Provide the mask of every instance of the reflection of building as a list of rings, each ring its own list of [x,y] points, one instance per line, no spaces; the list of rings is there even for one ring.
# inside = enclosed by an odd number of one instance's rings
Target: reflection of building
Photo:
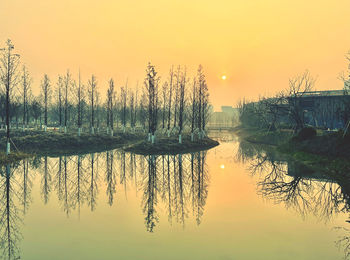
[[[208,127],[211,128],[225,128],[237,126],[239,118],[238,109],[231,106],[222,106],[221,108],[221,112],[213,112],[209,120]]]

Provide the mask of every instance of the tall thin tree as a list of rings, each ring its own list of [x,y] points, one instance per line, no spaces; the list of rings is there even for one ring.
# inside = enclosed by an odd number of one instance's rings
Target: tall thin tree
[[[6,127],[7,131],[6,138],[7,139],[6,144],[6,154],[9,155],[10,153],[10,97],[13,90],[18,84],[19,75],[17,70],[19,63],[19,55],[13,53],[14,47],[10,39],[6,43],[7,47],[2,49],[1,48],[2,53],[0,57],[0,77],[1,81],[5,87],[6,97]]]

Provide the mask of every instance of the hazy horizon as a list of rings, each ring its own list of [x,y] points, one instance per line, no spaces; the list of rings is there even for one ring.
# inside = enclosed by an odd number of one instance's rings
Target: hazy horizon
[[[347,12],[350,8],[350,2],[344,0],[338,1],[301,1],[285,2],[270,0],[247,2],[242,0],[236,1],[186,1],[166,2],[157,0],[152,2],[134,1],[115,2],[110,0],[93,1],[29,1],[13,0],[3,2],[0,6],[0,22],[2,26],[0,33],[1,46],[5,45],[6,39],[10,38],[13,42],[17,52],[21,54],[21,61],[26,64],[34,80],[33,87],[35,93],[39,93],[39,85],[44,72],[49,75],[52,82],[56,82],[58,74],[63,74],[68,68],[76,79],[79,67],[85,82],[92,73],[97,76],[100,90],[103,94],[108,86],[107,81],[111,76],[115,79],[117,86],[121,86],[127,79],[132,88],[137,82],[141,85],[145,76],[147,62],[153,63],[164,81],[171,66],[186,65],[191,75],[195,73],[199,64],[203,65],[207,79],[211,101],[217,111],[223,105],[235,105],[240,98],[255,99],[262,95],[269,95],[288,86],[288,79],[308,69],[317,79],[315,87],[319,90],[342,88],[342,83],[338,78],[340,73],[348,68],[345,55],[350,48],[349,21]],[[224,75],[228,76],[226,80],[220,79]]]

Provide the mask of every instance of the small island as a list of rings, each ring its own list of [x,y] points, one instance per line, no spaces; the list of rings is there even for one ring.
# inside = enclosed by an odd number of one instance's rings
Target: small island
[[[122,149],[127,152],[145,155],[152,154],[176,154],[193,152],[210,149],[220,144],[218,142],[207,137],[200,138],[195,138],[191,141],[191,135],[184,135],[180,144],[178,137],[172,136],[168,137],[163,135],[155,139],[155,143],[148,142],[146,134],[142,132],[138,133],[132,133],[117,131],[113,135],[108,135],[104,132],[92,134],[86,133],[81,133],[80,136],[71,132],[66,133],[62,132],[52,131],[29,130],[24,132],[15,130],[12,134],[13,150],[8,156],[4,152],[6,148],[5,144],[6,140],[5,132],[0,132],[0,162],[2,165],[13,162],[36,155],[41,156],[53,156],[83,154],[94,152],[100,152],[115,149]]]

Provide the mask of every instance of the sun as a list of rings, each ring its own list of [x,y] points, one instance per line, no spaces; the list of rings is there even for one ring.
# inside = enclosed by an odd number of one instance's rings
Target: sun
[[[227,79],[226,75],[222,75],[221,78],[222,80],[226,80]]]
[[[222,163],[220,166],[221,169],[224,169],[225,167],[224,163],[223,165]]]

